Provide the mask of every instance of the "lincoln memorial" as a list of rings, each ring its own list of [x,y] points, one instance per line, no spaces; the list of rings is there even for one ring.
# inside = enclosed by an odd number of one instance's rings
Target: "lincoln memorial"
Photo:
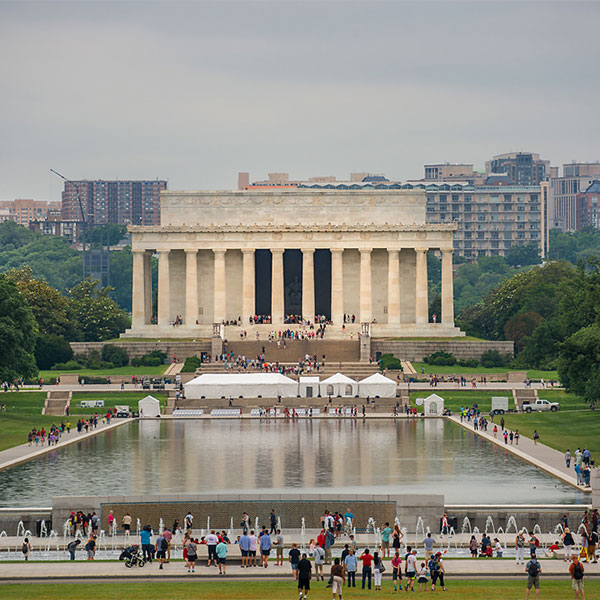
[[[317,314],[333,322],[327,329],[328,338],[360,332],[376,337],[447,337],[463,335],[454,324],[452,263],[454,224],[426,224],[426,199],[424,190],[341,190],[288,188],[284,189],[241,191],[161,191],[161,226],[131,226],[133,259],[133,289],[132,326],[125,337],[208,338],[218,331],[222,335],[239,335],[239,326],[253,333],[282,330],[291,318],[314,322]],[[442,259],[441,315],[428,315],[427,252],[436,252]],[[158,255],[158,283],[155,291],[152,282],[152,255]],[[153,310],[153,296],[156,292],[158,306]],[[226,329],[236,327],[237,334]]]

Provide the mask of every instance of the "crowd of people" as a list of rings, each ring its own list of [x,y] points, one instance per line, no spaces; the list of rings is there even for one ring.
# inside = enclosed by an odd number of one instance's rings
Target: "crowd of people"
[[[53,424],[46,430],[45,426],[31,428],[33,429],[27,433],[27,440],[28,446],[42,446],[46,445],[50,446],[58,444],[65,432],[70,433],[73,427],[71,421],[62,419],[59,425]],[[78,433],[88,433],[97,428],[99,423],[106,424],[110,424],[111,420],[116,414],[116,408],[107,410],[106,414],[100,415],[96,413],[86,418],[79,418],[76,423],[75,427]]]

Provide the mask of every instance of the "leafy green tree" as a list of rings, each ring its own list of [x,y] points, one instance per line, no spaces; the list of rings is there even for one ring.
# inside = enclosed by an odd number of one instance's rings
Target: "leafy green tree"
[[[21,377],[29,378],[37,375],[37,369],[34,357],[34,351],[36,336],[36,326],[35,319],[31,310],[13,282],[7,279],[4,275],[0,275],[0,382],[11,381]]]
[[[528,244],[522,245],[513,245],[506,254],[506,262],[512,266],[523,266],[539,264],[540,262],[539,248],[537,242],[529,242]]]
[[[64,337],[52,334],[41,333],[37,335],[35,349],[35,360],[39,369],[47,370],[57,363],[65,363],[73,358],[73,351],[70,344],[66,341]]]
[[[128,366],[129,361],[129,356],[127,351],[125,348],[111,344],[105,344],[102,349],[101,357],[103,361],[112,363],[116,367]]]
[[[587,327],[582,328],[565,340],[561,347],[557,366],[560,379],[564,386],[576,394],[590,398],[594,398],[596,393],[597,375],[600,370],[600,323],[595,323]],[[592,384],[588,385],[591,380]]]
[[[127,246],[121,251],[114,251],[110,253],[110,281],[112,289],[110,295],[118,304],[122,308],[131,312],[132,294],[132,282],[133,256],[131,252],[131,247]]]
[[[530,336],[538,326],[543,319],[536,311],[529,311],[528,312],[520,313],[510,318],[506,323],[504,327],[504,334],[506,339],[515,341],[517,350],[521,350],[523,346],[522,340],[527,336]]]
[[[0,223],[0,247],[4,251],[20,248],[35,239],[35,234],[28,229],[20,225],[13,221],[7,221]]]
[[[86,233],[86,240],[95,246],[105,246],[109,243],[114,245],[121,241],[126,235],[127,227],[124,225],[109,223],[107,224],[98,225],[88,229]]]
[[[77,324],[77,328],[83,341],[102,341],[116,337],[130,325],[129,317],[117,304],[113,299],[109,297],[110,288],[102,288],[98,286],[97,281],[88,278],[69,290],[68,295],[70,316]]]

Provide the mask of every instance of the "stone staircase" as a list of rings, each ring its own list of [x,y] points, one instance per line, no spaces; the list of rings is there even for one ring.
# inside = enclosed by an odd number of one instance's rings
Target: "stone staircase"
[[[72,396],[72,391],[54,390],[48,391],[44,406],[42,410],[42,415],[65,416],[67,407],[70,407]]]
[[[293,363],[308,354],[312,356],[316,355],[319,362],[326,361],[349,362],[360,361],[360,348],[358,339],[350,340],[330,340],[326,339],[312,340],[301,340],[293,341],[285,340],[285,348],[282,340],[277,347],[277,342],[270,342],[266,340],[252,340],[249,333],[247,340],[227,340],[224,346],[226,351],[233,351],[235,358],[239,355],[252,359],[261,355],[264,348],[266,362],[280,362]]]
[[[522,404],[526,401],[534,403],[538,398],[537,389],[531,388],[527,388],[523,389],[513,389],[512,392],[516,410],[520,412],[522,409]]]

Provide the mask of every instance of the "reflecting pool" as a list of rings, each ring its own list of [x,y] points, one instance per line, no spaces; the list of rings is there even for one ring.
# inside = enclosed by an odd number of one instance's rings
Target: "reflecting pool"
[[[0,506],[48,506],[55,495],[109,495],[210,492],[217,491],[269,491],[290,490],[356,493],[443,493],[448,504],[535,504],[576,503],[584,501],[584,495],[505,451],[455,424],[442,419],[385,421],[319,420],[291,421],[278,420],[179,420],[134,422],[64,448],[0,473]]]

